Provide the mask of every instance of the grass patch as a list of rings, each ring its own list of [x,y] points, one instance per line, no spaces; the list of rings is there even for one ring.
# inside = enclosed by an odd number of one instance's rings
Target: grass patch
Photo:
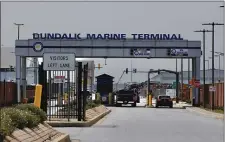
[[[95,100],[89,100],[91,101],[87,101],[86,108],[86,110],[96,107],[100,106],[101,105],[101,101]]]
[[[40,123],[43,123],[47,118],[47,117],[44,111],[38,108],[31,104],[21,104],[13,107],[3,108],[0,111],[0,116],[1,120],[0,125],[0,135],[4,137],[11,134],[15,129],[22,129],[26,127],[31,128],[35,127],[36,126]]]
[[[203,106],[199,107],[205,110],[217,113],[224,114],[224,109],[221,107],[216,108],[213,110],[209,108],[204,108]]]

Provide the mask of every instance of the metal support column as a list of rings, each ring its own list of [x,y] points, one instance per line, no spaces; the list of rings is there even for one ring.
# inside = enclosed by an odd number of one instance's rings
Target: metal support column
[[[196,78],[196,65],[195,67],[196,63],[196,59],[194,58],[192,58],[192,79],[195,78]],[[196,99],[195,89],[193,86],[192,91],[192,105],[194,106],[196,105],[195,101],[196,103],[195,99]]]
[[[178,97],[179,95],[179,73],[177,71],[176,76],[176,103],[179,103]]]
[[[22,89],[23,95],[23,99],[27,98],[26,97],[26,57],[21,57],[22,59],[22,85],[23,91]]]
[[[21,76],[21,57],[20,56],[16,56],[16,75],[17,89],[17,103],[21,103],[21,90],[20,86],[21,84],[20,80]]]
[[[78,62],[78,75],[77,88],[77,92],[78,104],[77,108],[78,106],[78,121],[81,121],[82,117],[82,99],[81,101],[82,97],[81,99],[82,95],[81,97],[82,93],[82,62]]]
[[[192,61],[192,68],[193,66],[192,71],[192,75],[194,79],[195,77],[195,79],[200,81],[200,58],[198,57],[199,58],[194,58]],[[195,99],[194,105],[197,106],[201,105],[200,104],[200,93],[199,88],[193,88],[193,95]]]
[[[200,80],[199,81],[201,80],[200,75],[200,63],[201,61],[199,56],[197,59],[196,57],[195,63],[196,61],[195,66],[196,66],[195,69],[196,67],[195,72],[196,76],[196,80]],[[196,94],[196,102],[197,106],[200,106],[200,88],[196,88],[195,90]]]
[[[38,84],[38,78],[37,80],[38,76],[38,59],[37,58],[33,58],[34,66],[34,84]]]
[[[67,90],[68,98],[67,96],[68,101],[67,99],[68,111],[68,113],[67,118],[68,116],[68,121],[70,121],[70,116],[71,112],[70,108],[71,109],[70,107],[71,103],[70,105],[71,101],[70,98],[71,100],[71,92],[70,79],[70,71],[67,71]]]
[[[87,93],[87,85],[88,71],[88,62],[85,66],[84,64],[83,80],[83,106],[82,104],[83,111],[83,121],[85,121],[86,115],[85,116],[86,112],[86,107]]]
[[[38,82],[42,85],[42,89],[41,104],[41,109],[47,113],[47,106],[48,102],[47,102],[48,100],[47,95],[48,97],[48,92],[49,90],[47,88],[47,71],[44,71],[43,68],[43,61],[39,67],[39,80]]]
[[[147,100],[149,100],[150,86],[150,73],[149,71],[148,76],[147,89]],[[147,101],[147,106],[149,106],[149,101]]]
[[[181,98],[179,99],[183,100],[183,58],[181,58],[181,97],[180,95]]]

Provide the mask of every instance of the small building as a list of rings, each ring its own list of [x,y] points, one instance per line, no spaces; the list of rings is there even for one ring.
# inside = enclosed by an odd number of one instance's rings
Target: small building
[[[113,79],[115,78],[107,74],[103,74],[101,75],[100,75],[96,77],[97,81],[97,93],[99,93],[102,99],[103,103],[108,103],[108,97],[109,93],[112,93],[113,91]]]

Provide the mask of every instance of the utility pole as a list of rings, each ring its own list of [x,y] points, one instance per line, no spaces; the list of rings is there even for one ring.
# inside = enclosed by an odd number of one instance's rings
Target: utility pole
[[[205,91],[206,93],[205,87],[206,89],[205,84],[205,33],[207,32],[211,32],[213,31],[202,29],[204,30],[198,30],[193,32],[199,32],[203,33],[203,94],[204,100],[203,98],[204,102],[203,105],[205,109],[206,107],[206,95]]]
[[[214,42],[215,38],[214,40],[215,26],[218,25],[225,25],[221,23],[217,23],[214,22],[210,23],[206,23],[201,25],[211,25],[212,27],[212,86],[215,87],[214,84]],[[214,110],[214,90],[212,93],[212,110]]]

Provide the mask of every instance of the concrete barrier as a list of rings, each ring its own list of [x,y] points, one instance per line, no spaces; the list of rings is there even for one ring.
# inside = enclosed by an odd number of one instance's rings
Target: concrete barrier
[[[40,141],[63,142],[71,142],[69,135],[62,133],[54,129],[49,125],[45,123],[44,124],[40,124],[36,127],[32,129],[27,128],[21,129],[23,130],[18,129],[13,132],[10,136],[6,136],[4,141],[7,142],[21,142],[25,141],[27,142]]]

